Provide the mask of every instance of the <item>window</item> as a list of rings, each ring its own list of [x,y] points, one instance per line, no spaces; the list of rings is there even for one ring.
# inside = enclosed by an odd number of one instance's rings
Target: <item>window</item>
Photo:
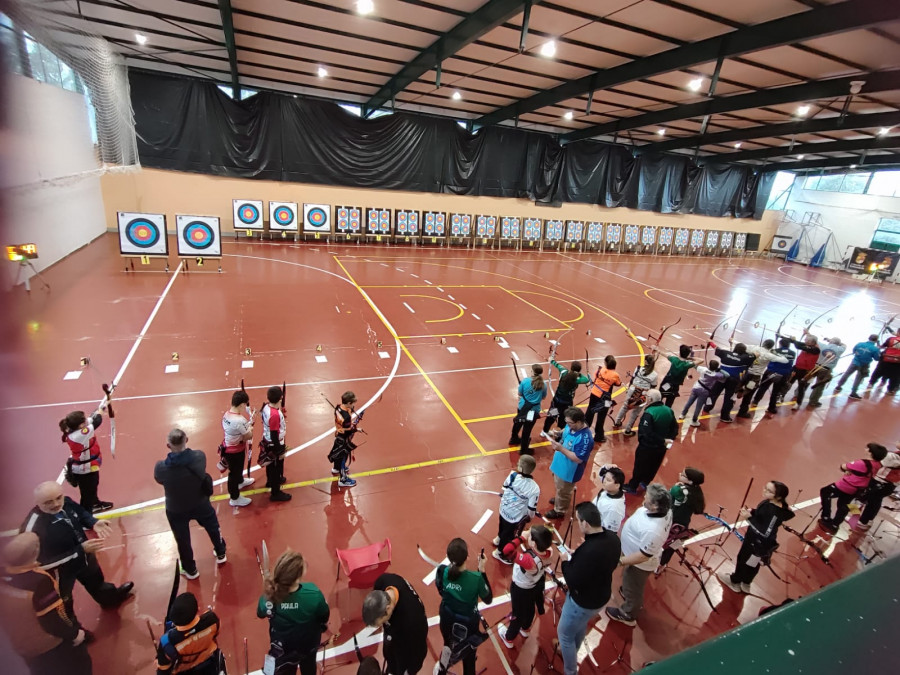
[[[870,173],[851,173],[849,174],[844,174],[840,189],[840,192],[844,193],[863,194],[869,182],[871,175]]]
[[[794,173],[783,171],[779,171],[776,175],[770,194],[766,209],[771,210],[784,210],[791,192],[796,177]],[[811,179],[807,178],[807,182]]]
[[[868,189],[868,194],[880,196],[890,196],[900,197],[900,171],[881,171],[874,174]]]
[[[881,218],[872,238],[871,247],[872,248],[894,252],[900,251],[900,219],[888,218]]]

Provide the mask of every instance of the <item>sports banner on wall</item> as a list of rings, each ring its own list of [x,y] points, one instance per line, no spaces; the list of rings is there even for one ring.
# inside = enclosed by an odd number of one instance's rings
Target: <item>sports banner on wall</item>
[[[297,215],[298,204],[294,203],[269,201],[269,223],[270,231],[299,231]]]
[[[176,230],[177,252],[179,256],[188,257],[219,258],[221,253],[220,221],[218,217],[200,216],[176,215]]]
[[[331,206],[322,204],[303,204],[303,228],[304,232],[320,232],[331,233]]]
[[[121,255],[140,256],[168,256],[168,242],[166,234],[166,220],[165,215],[140,213],[118,212],[117,217]]]
[[[900,253],[855,246],[847,263],[847,269],[855,272],[882,275],[886,277],[892,276],[900,260]]]
[[[259,230],[263,230],[263,201],[233,199],[234,229],[239,230],[254,229]]]

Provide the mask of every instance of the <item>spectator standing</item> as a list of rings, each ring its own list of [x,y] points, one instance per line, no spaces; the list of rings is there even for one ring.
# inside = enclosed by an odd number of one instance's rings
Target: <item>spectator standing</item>
[[[636,493],[639,487],[648,485],[653,479],[661,466],[670,443],[678,434],[678,426],[673,410],[661,403],[661,393],[656,389],[646,392],[646,403],[639,427],[638,445],[635,452],[634,464],[631,478],[624,488],[625,492]]]
[[[390,573],[379,575],[374,584],[374,590],[369,593],[363,602],[362,615],[367,626],[383,629],[383,650],[387,671],[391,675],[414,675],[420,671],[427,654],[427,641],[428,625],[424,605],[412,585],[401,576]]]
[[[564,412],[566,427],[559,442],[551,439],[550,443],[555,452],[550,467],[553,474],[556,494],[552,501],[553,507],[543,515],[549,519],[560,519],[564,516],[570,505],[575,486],[583,477],[594,443],[591,437],[590,427],[585,423],[585,415],[579,408],[571,407]]]

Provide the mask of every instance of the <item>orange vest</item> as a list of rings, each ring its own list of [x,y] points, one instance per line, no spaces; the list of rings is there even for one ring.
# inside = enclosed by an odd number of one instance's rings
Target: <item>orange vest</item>
[[[611,370],[605,367],[602,367],[598,369],[593,382],[593,386],[591,390],[591,394],[597,397],[602,397],[603,395],[611,392],[611,388],[615,385],[621,385],[621,380],[618,374],[615,370]]]

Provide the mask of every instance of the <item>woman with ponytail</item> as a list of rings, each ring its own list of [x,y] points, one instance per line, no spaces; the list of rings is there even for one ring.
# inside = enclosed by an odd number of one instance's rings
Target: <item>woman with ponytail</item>
[[[102,462],[102,454],[96,435],[96,429],[102,424],[102,416],[99,408],[89,419],[83,411],[72,411],[58,423],[62,434],[62,442],[68,446],[70,454],[66,464],[66,479],[72,485],[78,487],[80,494],[80,505],[90,512],[95,513],[112,509],[114,503],[98,500],[99,473]]]
[[[440,628],[445,645],[441,660],[445,669],[436,672],[446,673],[446,667],[453,664],[448,654],[460,655],[463,663],[463,675],[476,675],[476,648],[486,637],[479,632],[480,616],[477,607],[480,600],[487,604],[491,604],[493,597],[491,587],[484,571],[485,559],[483,551],[477,562],[478,572],[465,569],[469,551],[466,542],[460,538],[455,538],[447,545],[446,556],[451,565],[438,565],[436,573],[436,587],[441,597],[440,610]],[[455,623],[465,627],[466,636],[462,636],[453,630]]]
[[[623,434],[627,436],[634,436],[633,426],[642,412],[642,405],[645,401],[645,392],[656,388],[658,376],[654,370],[656,359],[652,354],[646,354],[644,358],[643,366],[634,372],[631,383],[625,395],[625,403],[620,409],[614,421],[613,429],[617,429],[621,427],[626,414],[630,412]]]
[[[533,364],[532,369],[532,377],[521,381],[518,387],[518,408],[514,421],[509,442],[509,446],[520,445],[520,454],[534,454],[530,450],[530,435],[535,424],[540,415],[541,403],[548,393],[548,388],[542,376],[544,368],[539,364]]]
[[[302,581],[307,566],[301,554],[287,549],[277,560],[273,572],[264,574],[264,591],[258,602],[257,614],[258,618],[268,618],[271,644],[269,653],[275,660],[275,675],[295,675],[299,666],[300,675],[316,675],[316,655],[330,615],[330,610],[322,593],[315,584]]]
[[[717,576],[722,583],[734,592],[743,593],[751,593],[751,584],[759,570],[761,562],[767,562],[777,547],[777,533],[783,523],[793,518],[794,514],[787,502],[789,490],[785,484],[778,481],[771,481],[765,484],[763,494],[764,500],[759,503],[755,509],[741,508],[740,518],[748,520],[748,525],[743,542],[738,554],[734,572],[730,576],[721,570]]]
[[[692,517],[703,513],[705,509],[705,499],[701,486],[705,480],[705,476],[702,471],[693,467],[687,467],[680,473],[678,482],[670,489],[672,504],[673,523],[671,527],[667,544],[689,529]],[[674,549],[667,545],[664,549],[661,557],[660,566],[666,566],[674,554]]]
[[[550,362],[560,373],[560,378],[548,412],[544,420],[543,429],[545,433],[549,432],[554,422],[560,430],[565,425],[558,425],[565,410],[574,405],[574,397],[579,384],[589,384],[590,380],[587,376],[582,374],[582,364],[577,361],[573,361],[569,370],[551,358]]]

